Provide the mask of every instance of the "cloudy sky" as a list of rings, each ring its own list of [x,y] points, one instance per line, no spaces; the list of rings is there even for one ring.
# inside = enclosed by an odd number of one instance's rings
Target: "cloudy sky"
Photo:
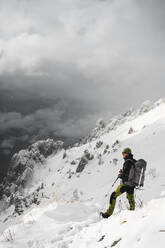
[[[109,118],[113,115],[124,111],[131,107],[136,107],[146,99],[155,100],[164,97],[165,61],[165,0],[49,0],[0,0],[0,139],[0,157],[3,153],[7,156],[12,152],[40,138],[45,138],[50,136],[68,138],[79,137],[87,134],[99,117]]]

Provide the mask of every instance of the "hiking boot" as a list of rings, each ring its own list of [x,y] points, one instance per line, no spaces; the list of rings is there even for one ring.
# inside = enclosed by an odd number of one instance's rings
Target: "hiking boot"
[[[110,216],[107,212],[103,213],[104,212],[100,212],[100,215],[104,218],[109,218]]]

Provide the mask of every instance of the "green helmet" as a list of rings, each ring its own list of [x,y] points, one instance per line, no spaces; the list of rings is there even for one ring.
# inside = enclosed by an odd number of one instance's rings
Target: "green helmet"
[[[125,153],[129,155],[129,154],[133,154],[132,153],[131,149],[127,147],[128,148],[124,148],[123,150],[123,153]]]

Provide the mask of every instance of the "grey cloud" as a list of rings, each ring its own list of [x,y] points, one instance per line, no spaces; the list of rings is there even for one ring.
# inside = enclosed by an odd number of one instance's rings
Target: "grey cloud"
[[[62,101],[53,106],[49,108],[41,109],[35,111],[35,112],[24,115],[16,112],[0,113],[0,132],[1,142],[0,144],[1,152],[8,154],[14,150],[21,145],[21,146],[25,147],[29,144],[33,143],[40,139],[44,139],[49,137],[63,139],[64,141],[69,140],[75,140],[80,138],[86,135],[93,127],[96,122],[98,118],[98,113],[91,113],[87,115],[86,112],[83,114],[80,106],[68,106],[74,103],[68,101],[62,100]],[[110,118],[112,113],[107,114],[103,113],[102,117]],[[80,114],[79,112],[80,107]]]
[[[53,132],[59,136],[74,137],[79,137],[86,134],[90,129],[98,117],[97,114],[90,114],[83,118],[70,116],[67,117],[67,109],[65,105],[63,109],[57,108],[60,106],[53,106],[55,107],[44,109],[38,110],[32,114],[24,116],[19,113],[9,112],[11,113],[0,113],[0,120],[1,124],[0,129],[0,136],[11,129],[12,129],[23,130],[25,134],[33,134],[38,133],[36,134],[40,137]],[[26,135],[23,135],[23,139],[27,139]],[[3,147],[7,141],[0,146]]]
[[[131,106],[136,106],[146,99],[155,100],[163,96],[165,88],[164,83],[165,76],[164,69],[165,60],[164,1],[144,0],[145,1],[129,0],[100,1],[96,0],[33,0],[29,1],[25,0],[2,0],[0,4],[1,9],[0,16],[0,90],[10,91],[11,97],[16,90],[18,98],[14,101],[10,99],[15,108],[0,106],[2,112],[0,116],[0,134],[9,133],[13,138],[13,129],[20,129],[22,140],[34,140],[51,132],[57,134],[69,137],[82,135],[86,134],[100,116],[109,115],[120,112]],[[41,99],[50,99],[45,103],[41,103]],[[31,102],[33,93],[33,105],[27,109]],[[20,89],[24,92],[23,97],[19,94]],[[56,99],[60,99],[60,104],[55,104]],[[2,105],[8,104],[4,100]],[[20,108],[21,103],[26,105]]]
[[[0,130],[1,134],[7,130],[11,128],[20,128],[21,126],[20,127],[20,122],[21,118],[22,118],[20,113],[12,112],[10,113],[0,113],[0,121],[1,125]]]
[[[4,149],[12,149],[13,147],[13,142],[11,138],[9,139],[3,140],[1,144],[1,148]]]
[[[1,70],[6,70],[10,72],[20,69],[28,75],[32,73],[47,73],[41,70],[40,65],[44,60],[48,60],[54,63],[64,64],[64,70],[66,64],[70,63],[77,66],[83,72],[98,74],[105,72],[108,76],[108,70],[111,75],[111,69],[115,64],[123,66],[130,65],[129,59],[133,56],[135,63],[143,53],[151,56],[151,49],[155,42],[160,43],[163,37],[155,35],[159,26],[157,20],[151,17],[156,5],[158,14],[161,13],[161,1],[156,2],[147,0],[143,1],[116,1],[112,2],[108,1],[83,1],[76,0],[68,1],[64,0],[58,1],[23,1],[23,4],[18,1],[14,0],[15,5],[10,6],[9,1],[4,2],[6,11],[2,17],[4,22],[9,22],[8,17],[8,13],[17,17],[14,25],[11,25],[10,31],[3,29],[5,39],[1,39],[1,48],[4,52],[1,61]]]
[[[48,96],[51,98],[55,97],[75,99],[79,101],[86,102],[95,109],[106,110],[110,107],[114,111],[121,111],[121,107],[126,107],[130,105],[135,105],[146,99],[158,98],[164,88],[163,83],[165,77],[164,70],[165,54],[164,9],[165,5],[163,0],[154,1],[150,0],[139,1],[135,0],[102,1],[96,0],[74,0],[22,1],[14,0],[12,1],[6,0],[1,2],[1,9],[0,20],[2,24],[0,28],[1,35],[0,42],[1,57],[0,64],[1,79],[7,78],[6,87],[17,87],[30,88],[39,92],[43,97]],[[131,96],[129,98],[125,97],[128,87]],[[10,29],[5,27],[10,26]]]

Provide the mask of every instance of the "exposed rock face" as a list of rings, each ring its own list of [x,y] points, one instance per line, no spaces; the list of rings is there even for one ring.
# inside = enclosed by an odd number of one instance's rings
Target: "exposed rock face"
[[[76,170],[77,173],[82,172],[87,164],[88,164],[88,159],[84,156],[83,156],[80,161]]]
[[[32,177],[33,173],[33,168],[34,168],[36,164],[42,164],[44,163],[46,158],[52,154],[54,154],[60,149],[64,146],[62,141],[56,141],[55,143],[53,139],[48,139],[46,140],[42,140],[37,142],[32,145],[29,146],[27,150],[22,150],[14,155],[12,158],[7,177],[7,181],[10,182],[14,183],[18,186],[20,185],[25,186],[29,179]]]
[[[128,132],[128,134],[132,134],[134,131],[132,127],[131,126]]]
[[[86,150],[85,149],[84,154],[81,158],[77,168],[76,171],[77,173],[82,172],[87,164],[88,164],[88,160],[91,160],[95,157],[94,156],[90,154],[88,150]]]
[[[8,202],[16,204],[15,205],[15,211],[21,213],[21,211],[22,207],[21,207],[23,196],[22,197],[23,190],[27,183],[32,179],[33,173],[33,169],[34,169],[36,165],[40,165],[44,163],[47,157],[51,155],[56,153],[63,148],[63,142],[59,140],[55,142],[53,139],[48,139],[46,140],[41,140],[29,146],[27,149],[19,151],[19,152],[13,155],[7,176],[4,180],[2,184],[0,185],[1,191],[1,198],[6,199],[5,197],[7,197]],[[33,199],[30,203],[35,203],[38,202]],[[26,201],[25,198],[24,201]]]

